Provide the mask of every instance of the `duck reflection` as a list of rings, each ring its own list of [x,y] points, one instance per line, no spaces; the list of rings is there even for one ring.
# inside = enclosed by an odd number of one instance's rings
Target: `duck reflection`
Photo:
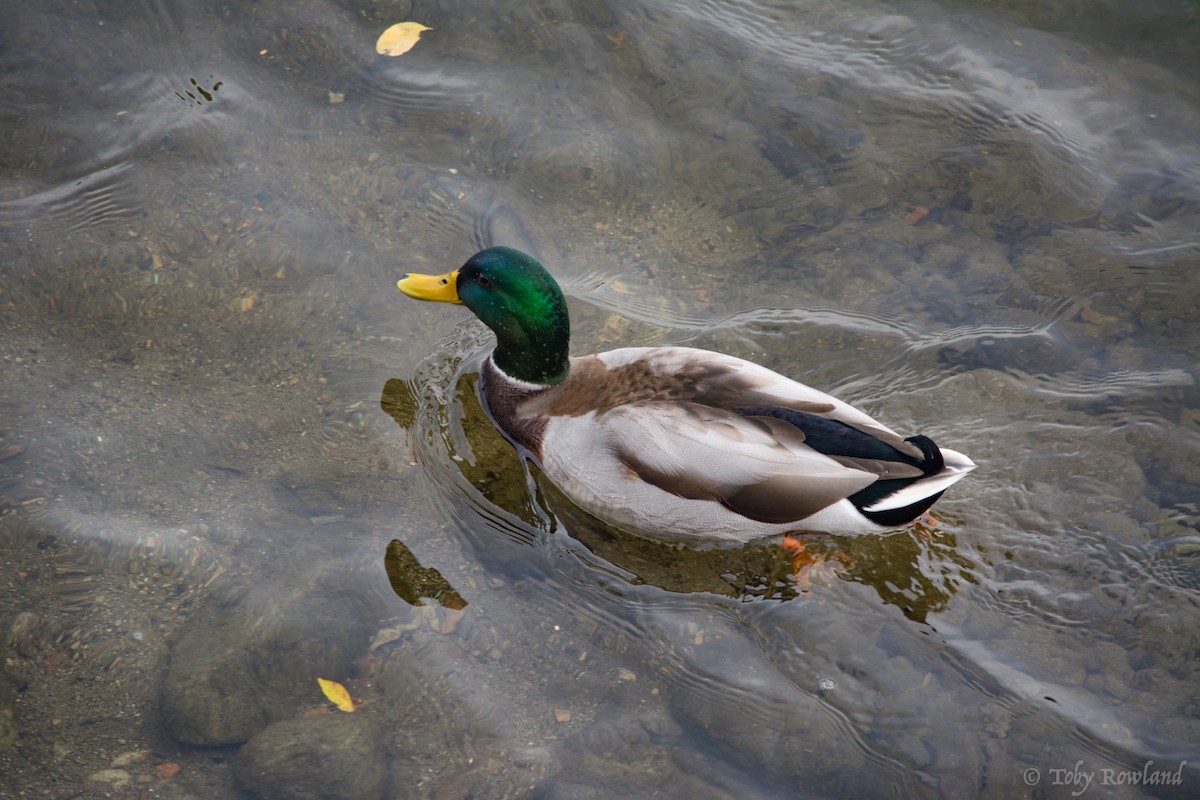
[[[955,535],[924,527],[889,535],[848,537],[798,533],[781,546],[775,541],[729,549],[695,549],[654,541],[616,529],[578,508],[531,464],[523,463],[515,449],[492,424],[478,397],[475,372],[459,367],[451,396],[443,409],[424,407],[424,400],[407,381],[389,379],[383,390],[380,407],[411,433],[415,446],[440,439],[447,447],[446,464],[426,464],[429,473],[453,481],[455,470],[488,502],[532,530],[509,531],[509,526],[490,525],[527,545],[560,528],[631,583],[651,585],[676,593],[708,592],[742,601],[811,599],[818,602],[842,580],[869,586],[883,602],[897,607],[908,618],[923,623],[928,615],[945,607],[961,581],[972,573],[972,565],[957,552]],[[423,431],[423,425],[456,425],[459,430]]]
[[[385,570],[391,585],[396,594],[412,606],[423,606],[427,598],[446,609],[460,611],[466,607],[467,602],[436,569],[422,566],[408,547],[398,540],[392,540],[387,547],[385,558]]]

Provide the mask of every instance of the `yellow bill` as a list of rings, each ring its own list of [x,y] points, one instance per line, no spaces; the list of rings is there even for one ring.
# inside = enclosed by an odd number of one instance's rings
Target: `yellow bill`
[[[402,293],[415,299],[421,300],[462,304],[456,289],[458,274],[457,270],[443,275],[431,275],[410,273],[397,282],[397,289]]]

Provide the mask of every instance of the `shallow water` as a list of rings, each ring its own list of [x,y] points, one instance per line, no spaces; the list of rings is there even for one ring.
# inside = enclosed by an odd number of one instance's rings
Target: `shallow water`
[[[1199,429],[1200,93],[1196,7],[1180,3],[691,3],[127,2],[0,3],[0,325],[0,359],[0,768],[6,797],[224,797],[255,789],[247,738],[262,752],[291,723],[317,731],[311,762],[380,777],[367,792],[392,797],[1194,796],[1200,783],[1200,433]],[[681,344],[729,351],[836,394],[905,433],[923,432],[981,465],[937,505],[937,529],[849,539],[814,535],[802,570],[772,546],[692,553],[645,542],[591,521],[518,459],[479,409],[473,374],[490,347],[487,332],[462,309],[413,303],[391,288],[404,271],[444,272],[491,243],[525,248],[548,264],[570,296],[575,354],[634,344]],[[379,32],[406,18],[432,27],[410,53],[388,60],[373,51]],[[355,715],[322,714],[316,676],[343,680],[362,705]],[[299,761],[273,776],[279,791],[331,797]],[[380,752],[336,748],[327,726],[356,727]]]

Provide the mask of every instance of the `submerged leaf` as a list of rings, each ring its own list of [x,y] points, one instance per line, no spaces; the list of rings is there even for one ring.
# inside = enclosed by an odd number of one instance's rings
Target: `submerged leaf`
[[[341,710],[345,712],[353,712],[359,703],[352,699],[347,689],[341,684],[335,681],[328,680],[318,677],[318,682],[325,696]]]
[[[397,56],[407,52],[413,48],[418,41],[423,31],[432,29],[417,22],[403,22],[392,25],[381,34],[376,44],[376,49],[379,54],[389,56]]]

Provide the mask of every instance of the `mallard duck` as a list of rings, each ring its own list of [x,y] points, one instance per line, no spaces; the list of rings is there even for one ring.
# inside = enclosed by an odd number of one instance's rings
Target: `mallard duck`
[[[460,268],[444,275],[407,274],[396,284],[400,292],[415,299],[463,304],[496,334],[496,347],[481,368],[480,387],[487,411],[500,431],[576,504],[602,521],[656,540],[697,544],[734,544],[801,531],[856,534],[902,528],[920,518],[948,488],[976,466],[963,454],[938,446],[927,436],[903,437],[847,403],[748,361],[716,352],[686,347],[629,347],[581,357],[569,357],[570,326],[565,298],[555,279],[533,257],[512,248],[492,247],[475,254]]]

